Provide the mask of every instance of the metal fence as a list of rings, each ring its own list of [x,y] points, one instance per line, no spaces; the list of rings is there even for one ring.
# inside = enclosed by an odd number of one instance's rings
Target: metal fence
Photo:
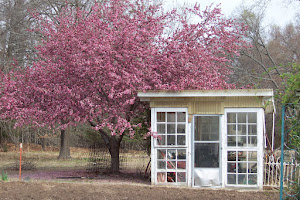
[[[264,185],[266,186],[279,187],[280,185],[280,174],[281,164],[280,157],[277,158],[273,155],[266,155],[265,157],[264,170]],[[289,161],[285,160],[283,163],[283,184],[286,188],[291,182],[300,184],[300,163],[293,158],[289,158],[291,159]]]
[[[137,174],[144,175],[147,167],[150,160],[150,156],[144,151],[139,150],[135,150],[139,148],[133,147],[135,148],[121,148],[119,157],[120,171],[125,172],[133,172]],[[95,145],[90,147],[89,152],[88,158],[87,171],[94,172],[101,172],[109,170],[111,165],[111,157],[108,150],[104,145],[100,146]]]

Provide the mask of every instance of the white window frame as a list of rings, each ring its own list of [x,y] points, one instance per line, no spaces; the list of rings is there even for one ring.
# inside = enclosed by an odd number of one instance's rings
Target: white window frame
[[[262,189],[263,185],[263,122],[264,112],[263,108],[225,108],[224,113],[224,136],[222,139],[222,145],[224,149],[222,153],[223,162],[223,166],[226,166],[222,169],[224,179],[223,180],[223,186],[230,187],[246,187],[253,188],[253,187]],[[245,147],[233,146],[227,146],[227,113],[240,113],[243,112],[256,112],[257,114],[257,146],[255,147],[249,146]],[[250,185],[228,184],[227,182],[227,152],[230,151],[256,151],[257,153],[257,184],[255,185]]]
[[[186,133],[185,132],[186,138],[185,145],[156,145],[156,138],[152,137],[151,138],[151,184],[160,184],[167,185],[165,184],[178,185],[190,185],[190,152],[189,148],[190,144],[190,130],[188,122],[188,108],[151,108],[151,131],[157,133],[157,113],[160,112],[185,112],[186,114],[186,119],[185,123]],[[175,183],[169,182],[161,183],[157,182],[157,174],[160,170],[157,169],[157,149],[186,149],[186,170],[185,168],[186,176],[186,182]],[[184,171],[176,169],[177,171],[182,172]]]

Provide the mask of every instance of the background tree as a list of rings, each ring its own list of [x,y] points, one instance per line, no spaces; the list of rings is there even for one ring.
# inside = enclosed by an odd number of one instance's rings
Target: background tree
[[[268,47],[270,50],[270,54],[274,55],[276,62],[277,62],[284,66],[287,66],[291,63],[300,64],[300,23],[296,21],[293,25],[293,23],[288,24],[284,27],[282,28],[278,26],[273,25],[270,31],[270,40],[268,43]],[[292,70],[292,67],[289,68]]]
[[[34,34],[32,32],[28,32],[27,29],[31,28],[34,23],[33,19],[30,15],[28,11],[34,8],[39,9],[39,2],[34,0],[29,1],[17,0],[0,0],[0,68],[3,72],[7,73],[14,68],[13,63],[17,62],[21,68],[31,64],[33,60],[34,45],[35,45],[37,41]],[[1,130],[0,135],[0,146],[7,141],[18,142],[17,140],[22,138],[23,133],[19,130],[13,130],[14,122],[9,120],[1,120],[0,123]]]
[[[246,32],[245,39],[250,42],[252,47],[241,51],[241,56],[236,61],[233,66],[232,80],[238,87],[249,84],[253,87],[258,88],[273,88],[275,92],[275,96],[278,97],[280,93],[284,92],[286,84],[285,85],[286,79],[282,78],[282,74],[295,71],[292,66],[292,63],[299,63],[299,55],[300,51],[299,46],[299,21],[295,20],[293,23],[289,24],[284,27],[280,27],[275,25],[266,26],[264,23],[264,18],[266,6],[268,6],[269,1],[260,0],[250,7],[244,7],[239,14],[239,20],[248,26],[248,31]],[[272,130],[272,116],[267,114],[267,128],[268,138],[271,138]],[[277,108],[281,107],[281,99],[276,99],[275,104]],[[276,121],[280,122],[280,109],[277,109]],[[279,136],[280,134],[280,127],[278,126],[274,133]],[[280,137],[274,137],[278,139],[275,142],[275,147],[280,144]]]
[[[69,7],[56,18],[56,22],[40,17],[40,27],[39,31],[43,36],[42,45],[38,46],[37,55],[40,59],[29,68],[2,76],[2,91],[5,95],[0,99],[1,117],[16,119],[19,126],[32,123],[38,126],[56,127],[63,130],[78,123],[88,122],[98,131],[105,141],[111,155],[111,169],[113,173],[119,173],[119,148],[124,134],[133,135],[135,128],[140,124],[132,124],[133,120],[145,109],[145,105],[139,101],[136,95],[138,90],[149,90],[220,89],[236,87],[226,82],[230,71],[228,67],[241,48],[247,46],[242,37],[245,29],[233,21],[223,18],[219,8],[208,7],[205,11],[201,11],[198,4],[178,14],[176,10],[166,13],[161,12],[162,7],[158,5],[145,6],[144,1],[122,1],[112,0],[93,5],[91,12],[87,13],[81,9],[73,9]],[[194,15],[199,21],[195,24],[188,23],[185,15]],[[179,23],[178,27],[167,35],[164,33],[172,28],[170,24],[175,21]]]
[[[9,71],[12,66],[11,64],[17,61],[20,66],[24,66],[30,64],[33,60],[33,52],[34,46],[36,41],[32,32],[28,32],[27,29],[31,28],[34,21],[28,12],[28,11],[39,7],[38,1],[30,0],[32,1],[16,0],[0,0],[0,19],[1,23],[0,30],[0,68],[4,71]]]
[[[41,42],[41,36],[38,32],[28,31],[38,25],[37,19],[33,17],[33,12],[43,16],[49,20],[56,22],[56,18],[67,5],[65,0],[56,0],[52,1],[44,0],[30,0],[26,1],[22,0],[0,0],[0,19],[1,23],[0,30],[0,68],[4,73],[8,73],[10,70],[14,70],[14,63],[17,63],[19,67],[24,68],[31,66],[33,61],[37,59],[35,52],[36,51],[35,46]],[[0,146],[7,138],[15,143],[20,142],[19,140],[23,137],[24,133],[16,130],[15,131],[10,128],[14,126],[14,121],[5,120],[0,123],[1,128],[0,139]],[[69,131],[61,130],[61,146],[58,158],[61,159],[65,159],[70,157],[70,150],[68,141]],[[91,0],[69,0],[68,6],[76,8],[80,8],[90,12]],[[30,126],[25,128],[34,132],[28,134],[33,136],[40,135],[43,146],[45,140],[44,136],[39,134],[44,134],[48,132],[40,129],[30,129]],[[24,142],[23,138],[21,142]]]
[[[235,83],[239,85],[246,85],[247,83],[259,88],[270,88],[279,89],[281,80],[280,76],[282,73],[279,68],[280,68],[270,51],[266,37],[265,31],[262,25],[263,15],[258,15],[249,10],[244,10],[241,16],[240,20],[248,26],[248,30],[245,39],[249,41],[252,47],[242,51],[241,56],[236,64],[236,69],[235,73],[238,77]]]

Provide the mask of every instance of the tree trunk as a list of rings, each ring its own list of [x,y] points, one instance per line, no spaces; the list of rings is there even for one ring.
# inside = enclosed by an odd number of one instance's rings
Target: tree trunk
[[[67,159],[71,158],[70,154],[69,139],[69,131],[63,130],[61,130],[61,141],[60,152],[58,158],[59,159]]]
[[[118,174],[120,171],[120,163],[119,156],[120,144],[122,140],[123,136],[124,135],[117,136],[113,136],[106,132],[105,130],[101,129],[99,130],[100,134],[104,140],[105,144],[109,151],[111,156],[111,173],[114,174]],[[92,126],[94,125],[92,124],[94,123],[90,122]]]
[[[111,136],[109,142],[109,150],[111,157],[111,173],[114,174],[118,174],[120,172],[119,151],[120,145],[120,141],[117,140],[119,139],[115,137],[117,136]]]
[[[40,139],[43,152],[44,151],[46,151],[46,137],[45,139],[44,137]]]

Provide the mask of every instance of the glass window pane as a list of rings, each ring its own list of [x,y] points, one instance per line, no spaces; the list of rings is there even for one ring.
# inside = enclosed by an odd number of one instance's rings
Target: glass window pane
[[[246,123],[246,119],[247,113],[237,113],[238,123]]]
[[[248,113],[248,123],[257,123],[257,113],[255,112],[250,112],[252,113]]]
[[[246,126],[247,125],[238,125],[238,135],[247,135]]]
[[[178,161],[177,164],[177,168],[180,169],[186,169],[186,161]]]
[[[175,134],[175,126],[177,125],[173,124],[168,124],[167,127],[167,133],[170,134],[168,133]]]
[[[217,116],[196,116],[195,119],[195,141],[219,141],[219,117]]]
[[[248,146],[255,147],[257,146],[257,136],[249,136],[248,139],[248,144],[249,142]]]
[[[157,112],[157,122],[165,122],[165,112]]]
[[[167,182],[176,182],[176,173],[174,172],[168,172],[167,175]]]
[[[184,172],[178,172],[177,175],[177,182],[186,182],[186,173]]]
[[[175,122],[175,112],[168,112],[167,115],[167,122]]]
[[[247,146],[247,140],[246,142],[247,137],[245,136],[238,136],[237,139],[238,146]]]
[[[249,163],[248,166],[248,173],[257,173],[257,163]]]
[[[210,135],[210,136],[209,140],[212,141],[219,141],[219,124],[212,124],[211,127],[210,132],[211,130]]]
[[[184,149],[178,149],[177,152],[177,159],[185,160],[186,158],[186,150]]]
[[[166,159],[166,150],[164,149],[161,149],[157,150],[157,159]]]
[[[236,184],[236,175],[234,174],[228,174],[227,177],[227,183],[230,184]]]
[[[157,161],[157,169],[166,169],[166,161]]]
[[[168,149],[167,152],[167,158],[168,160],[172,159],[176,159],[176,149]]]
[[[164,172],[158,172],[157,175],[157,182],[166,182],[166,173]]]
[[[227,134],[230,135],[236,135],[236,125],[227,125]]]
[[[236,113],[227,113],[227,123],[236,123]]]
[[[234,173],[236,172],[236,163],[234,163],[228,162],[227,165],[227,172]]]
[[[197,118],[199,118],[200,123],[203,124],[209,124],[211,119],[210,118],[209,116],[197,116]]]
[[[167,161],[167,168],[170,169],[176,169],[176,161]]]
[[[252,175],[248,175],[248,184],[251,185],[256,185],[257,183],[257,175],[255,174],[250,174]]]
[[[237,161],[236,156],[236,151],[228,151],[227,156],[227,160],[230,161]]]
[[[200,124],[199,130],[200,128],[200,134],[199,132],[200,136],[200,141],[208,141],[209,139],[209,133],[210,135],[209,130],[209,125],[207,124]]]
[[[217,116],[209,116],[208,119],[210,124],[219,124],[219,117]]]
[[[257,126],[255,125],[248,125],[248,134],[251,135],[257,135]]]
[[[238,173],[246,173],[247,171],[247,163],[238,163]]]
[[[167,138],[167,145],[175,145],[175,135],[168,135]]]
[[[177,127],[177,133],[185,133],[185,124],[178,124]]]
[[[219,166],[219,144],[217,143],[203,143],[199,144],[195,144],[195,167],[214,168],[220,167]]]
[[[230,146],[236,146],[236,136],[228,136],[227,141],[227,145]]]
[[[157,145],[166,145],[165,138],[166,140],[165,135],[158,135],[157,140]]]
[[[185,122],[186,120],[186,113],[184,112],[178,112],[177,115],[177,122]]]
[[[165,132],[165,124],[157,124],[157,133],[160,134],[165,134],[166,130]]]
[[[247,161],[247,152],[245,151],[239,151],[238,154],[238,161]]]
[[[255,151],[248,151],[248,161],[257,161],[257,152]]]
[[[247,184],[247,178],[246,174],[239,174],[238,177],[238,184],[243,184],[243,185]]]
[[[185,135],[178,135],[177,138],[177,145],[185,145],[186,144],[185,141]]]

